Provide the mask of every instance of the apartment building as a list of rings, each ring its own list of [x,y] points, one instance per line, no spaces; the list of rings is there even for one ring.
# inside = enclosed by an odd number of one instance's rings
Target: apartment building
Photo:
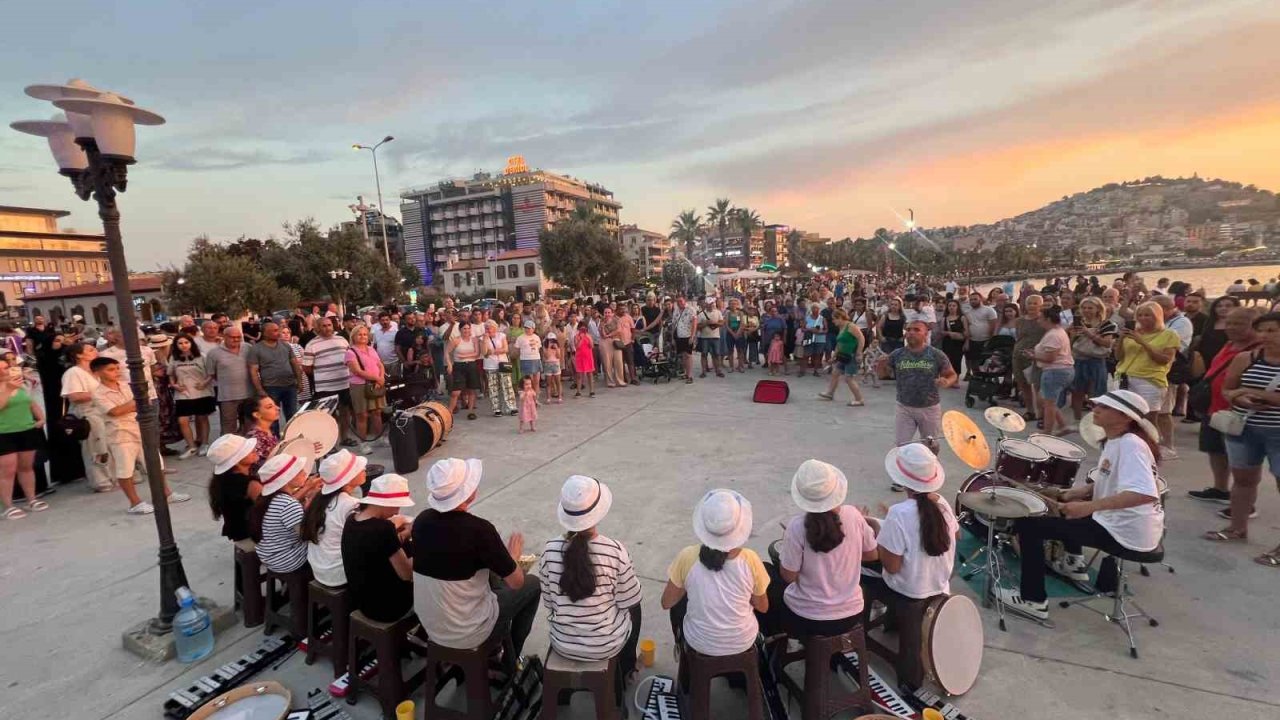
[[[640,279],[661,274],[666,263],[671,259],[672,241],[664,234],[642,229],[635,225],[622,225],[619,231],[619,243],[624,256],[633,264]]]
[[[25,297],[74,285],[110,281],[110,272],[104,239],[102,235],[70,232],[58,229],[58,220],[69,215],[68,211],[10,206],[0,206],[0,310],[23,306]]]

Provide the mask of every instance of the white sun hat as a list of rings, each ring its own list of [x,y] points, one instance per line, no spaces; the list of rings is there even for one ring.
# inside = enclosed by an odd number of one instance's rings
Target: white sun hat
[[[815,513],[827,512],[841,505],[845,500],[847,493],[847,479],[843,472],[831,464],[814,459],[810,459],[802,463],[792,478],[791,496],[797,507],[806,512]]]
[[[284,453],[280,453],[266,460],[259,469],[258,474],[263,486],[262,495],[270,495],[280,490],[301,473],[309,472],[309,462],[304,458]]]
[[[1100,404],[1125,414],[1136,422],[1152,442],[1159,443],[1160,438],[1158,429],[1145,417],[1150,411],[1150,406],[1139,394],[1130,390],[1119,389],[1107,392],[1100,396],[1092,398],[1092,402],[1096,405]]]
[[[365,470],[368,462],[367,458],[355,454],[343,449],[325,458],[320,464],[319,471],[323,483],[321,492],[326,495],[331,494],[345,487],[356,475]]]
[[[218,438],[210,445],[207,456],[214,466],[214,474],[222,474],[231,469],[256,449],[256,443],[254,439],[232,434],[225,434]]]
[[[580,532],[596,526],[602,521],[609,511],[612,503],[612,494],[608,487],[596,479],[580,475],[573,475],[568,478],[562,486],[557,511],[558,520],[565,529],[574,532]]]
[[[437,511],[446,512],[453,510],[467,500],[477,488],[482,476],[482,462],[478,459],[447,458],[436,462],[427,472],[427,484],[429,492],[428,505]]]
[[[361,502],[368,505],[375,505],[387,507],[410,507],[414,505],[409,488],[408,480],[402,476],[392,473],[388,473],[375,478],[370,485],[370,491],[361,498]]]
[[[885,468],[893,482],[917,492],[927,493],[939,490],[945,482],[945,472],[933,452],[921,443],[911,443],[891,449],[885,458]]]
[[[703,545],[716,550],[728,552],[743,546],[749,537],[752,529],[752,512],[750,502],[738,492],[726,489],[715,489],[710,491],[702,498],[693,515],[693,526],[695,535]]]

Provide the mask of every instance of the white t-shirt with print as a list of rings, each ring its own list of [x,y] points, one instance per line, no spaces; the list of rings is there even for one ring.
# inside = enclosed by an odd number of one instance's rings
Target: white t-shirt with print
[[[1156,480],[1156,462],[1147,444],[1135,434],[1127,433],[1117,438],[1108,440],[1098,462],[1093,493],[1093,500],[1100,500],[1127,491],[1150,497],[1152,501],[1132,508],[1096,511],[1092,517],[1109,532],[1118,543],[1127,548],[1138,551],[1151,551],[1158,546],[1164,531],[1164,510],[1160,500]]]
[[[951,542],[948,550],[939,556],[930,556],[922,546],[919,511],[916,499],[912,498],[893,505],[881,524],[877,543],[890,552],[903,558],[899,573],[883,572],[883,578],[886,585],[900,594],[912,598],[921,599],[940,594],[950,594],[950,578],[953,569],[956,544],[955,534],[959,526],[950,504],[941,500],[935,501],[944,517]]]

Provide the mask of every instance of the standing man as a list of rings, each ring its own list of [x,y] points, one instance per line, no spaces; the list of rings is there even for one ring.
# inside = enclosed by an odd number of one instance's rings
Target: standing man
[[[692,384],[693,380],[692,371],[692,364],[693,342],[697,325],[697,318],[692,308],[688,307],[687,300],[682,294],[676,297],[676,307],[672,314],[671,319],[677,352],[679,356],[683,370],[686,384]]]
[[[216,382],[221,434],[239,434],[244,428],[239,427],[238,407],[240,402],[252,395],[253,386],[250,380],[247,360],[250,351],[243,344],[243,331],[237,327],[229,325],[223,334],[224,343],[213,348],[205,358],[206,374]]]
[[[280,417],[272,426],[278,436],[280,425],[287,422],[297,412],[298,394],[303,386],[302,372],[290,346],[280,341],[280,327],[276,322],[269,320],[261,325],[262,342],[249,347],[246,359],[252,383],[258,394],[270,396],[280,408]]]
[[[877,364],[877,373],[886,368],[892,368],[896,381],[897,400],[895,426],[895,444],[901,445],[910,441],[918,433],[925,440],[939,438],[942,433],[939,388],[952,386],[958,380],[956,372],[943,352],[927,344],[927,327],[919,320],[907,323],[905,330],[906,345],[881,358]],[[902,487],[894,483],[892,490],[901,491]]]
[[[398,379],[401,375],[401,361],[396,349],[396,337],[399,329],[397,325],[392,319],[390,312],[383,310],[378,313],[378,323],[371,330],[371,341],[378,355],[384,366],[388,377]]]
[[[201,325],[201,333],[193,339],[198,348],[202,357],[207,357],[212,350],[221,344],[220,330],[216,322],[212,320],[206,320]]]
[[[349,345],[348,341],[334,332],[335,317],[324,316],[317,323],[317,336],[307,343],[304,349],[303,365],[312,375],[315,400],[327,397],[337,397],[339,426],[343,445],[353,447],[356,443],[350,437],[352,414],[352,404],[349,379],[350,375],[345,359]]]
[[[708,358],[709,354],[717,377],[725,377],[721,369],[720,344],[720,328],[723,323],[723,315],[715,306],[715,299],[709,296],[704,301],[703,310],[698,313],[696,318],[698,330],[698,348],[701,358],[701,369],[700,378],[705,378],[708,370]]]
[[[984,350],[989,340],[995,334],[998,323],[998,315],[994,308],[985,304],[981,292],[970,292],[968,305],[963,307],[963,313],[968,320],[968,334],[964,348],[967,374],[971,375],[973,370],[977,365],[977,359]]]

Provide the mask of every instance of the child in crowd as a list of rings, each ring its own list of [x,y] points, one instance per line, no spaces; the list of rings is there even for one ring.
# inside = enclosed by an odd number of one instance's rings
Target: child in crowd
[[[538,391],[533,385],[532,376],[524,376],[521,381],[521,388],[518,401],[519,415],[519,422],[518,433],[522,433],[525,423],[528,423],[531,432],[536,432],[535,424],[537,417]]]
[[[595,366],[593,350],[594,343],[589,331],[588,322],[582,321],[577,324],[577,333],[574,340],[575,350],[574,359],[577,376],[577,389],[574,397],[580,397],[584,386],[589,390],[589,397],[595,397],[594,380]]]
[[[805,331],[804,322],[800,321],[795,331],[793,355],[799,369],[798,376],[803,377],[805,373],[805,363],[806,349],[804,344],[805,336]],[[787,374],[784,367],[784,375]]]
[[[563,402],[563,391],[561,383],[561,357],[557,334],[553,332],[547,334],[543,349],[543,368],[547,391],[547,402],[549,403],[553,397],[558,404]]]
[[[866,383],[870,383],[873,388],[880,388],[880,378],[875,368],[883,352],[877,342],[868,342],[867,347],[863,355],[861,366],[861,382]]]
[[[769,368],[769,375],[774,376],[779,374],[786,375],[785,345],[782,332],[775,332],[771,340],[767,354],[767,360]]]

